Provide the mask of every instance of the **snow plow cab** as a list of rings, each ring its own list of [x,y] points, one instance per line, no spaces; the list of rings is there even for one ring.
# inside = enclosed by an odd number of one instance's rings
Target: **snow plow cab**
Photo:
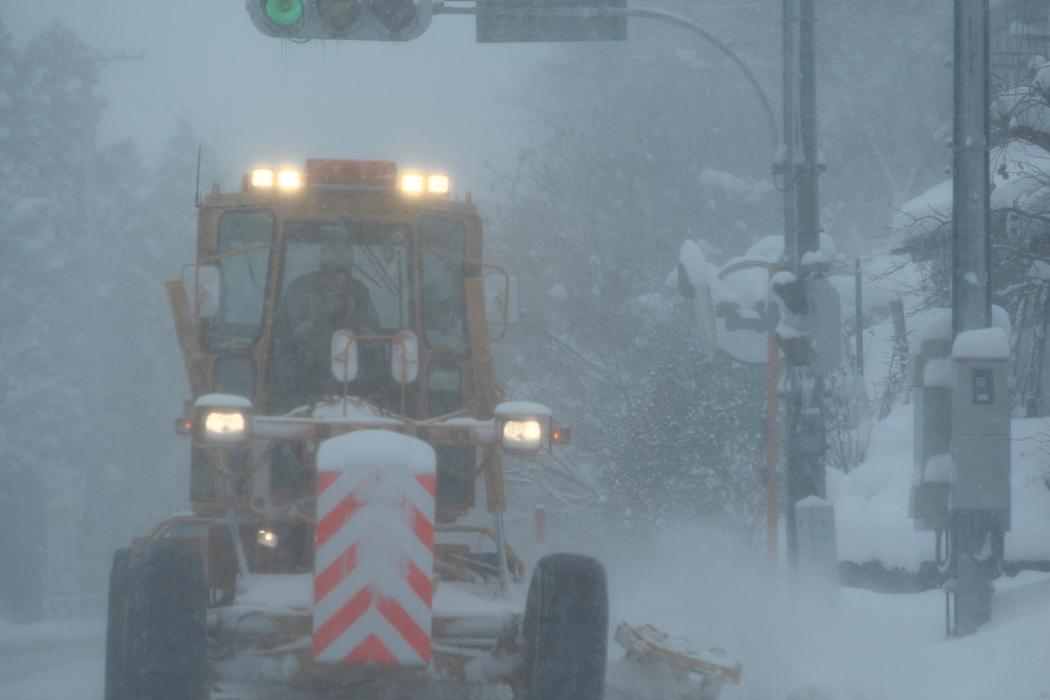
[[[605,572],[596,560],[566,553],[540,559],[530,578],[505,536],[502,455],[533,456],[549,450],[559,434],[545,405],[503,401],[493,373],[489,344],[502,338],[513,315],[513,278],[483,259],[483,227],[473,202],[452,198],[449,179],[442,174],[399,173],[395,163],[310,160],[304,169],[253,169],[238,192],[210,191],[199,207],[196,264],[167,287],[193,397],[175,428],[191,440],[190,511],[170,517],[115,556],[110,581],[106,668],[106,700],[292,697],[417,697],[447,686],[460,698],[464,684],[504,684],[535,700],[601,700],[604,689],[608,616]]]

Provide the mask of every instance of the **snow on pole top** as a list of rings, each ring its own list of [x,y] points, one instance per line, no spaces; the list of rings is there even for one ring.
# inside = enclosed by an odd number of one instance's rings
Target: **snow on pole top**
[[[1005,330],[999,326],[962,332],[955,338],[952,354],[954,359],[985,360],[1008,360],[1010,356],[1009,340]]]

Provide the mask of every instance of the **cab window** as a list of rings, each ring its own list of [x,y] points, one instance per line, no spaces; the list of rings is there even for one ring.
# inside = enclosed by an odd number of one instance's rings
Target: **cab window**
[[[467,343],[465,293],[463,284],[466,231],[465,223],[460,219],[439,215],[425,215],[420,221],[419,229],[422,251],[421,290],[422,312],[422,324],[426,343],[429,347],[437,349],[456,349]]]
[[[218,221],[218,254],[216,262],[220,273],[221,291],[217,316],[205,325],[206,344],[210,350],[216,351],[250,345],[256,341],[262,328],[270,250],[274,229],[274,214],[267,210],[239,210],[225,212]]]

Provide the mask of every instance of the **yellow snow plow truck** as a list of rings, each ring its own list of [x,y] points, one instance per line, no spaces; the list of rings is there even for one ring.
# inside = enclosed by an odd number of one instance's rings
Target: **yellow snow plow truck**
[[[455,199],[447,175],[401,171],[389,162],[308,160],[304,168],[256,169],[245,175],[240,192],[210,191],[199,206],[196,263],[167,287],[193,396],[175,427],[191,441],[190,510],[168,518],[114,557],[110,579],[105,684],[106,700],[197,700],[225,698],[370,698],[463,696],[473,685],[500,684],[532,700],[602,700],[608,632],[605,572],[595,559],[571,554],[551,554],[538,561],[527,584],[524,565],[504,537],[503,454],[530,457],[548,451],[564,434],[543,404],[503,401],[493,373],[489,344],[502,338],[514,312],[514,279],[483,259],[482,224],[471,198]]]

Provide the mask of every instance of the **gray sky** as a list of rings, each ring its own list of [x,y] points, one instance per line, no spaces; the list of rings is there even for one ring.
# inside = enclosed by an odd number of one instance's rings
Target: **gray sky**
[[[102,89],[110,101],[103,132],[107,140],[132,138],[150,155],[170,132],[179,114],[186,113],[204,141],[218,151],[221,168],[233,177],[255,164],[297,163],[309,156],[397,160],[401,165],[444,169],[453,175],[458,193],[470,190],[484,198],[489,192],[486,161],[499,165],[511,162],[530,116],[512,104],[518,79],[550,53],[543,45],[475,45],[472,17],[437,17],[423,37],[408,43],[330,42],[301,45],[265,37],[254,28],[241,0],[92,0],[36,0],[32,3],[0,0],[5,20],[19,42],[51,21],[58,18],[96,49],[144,50],[147,61],[113,63],[104,70]]]

